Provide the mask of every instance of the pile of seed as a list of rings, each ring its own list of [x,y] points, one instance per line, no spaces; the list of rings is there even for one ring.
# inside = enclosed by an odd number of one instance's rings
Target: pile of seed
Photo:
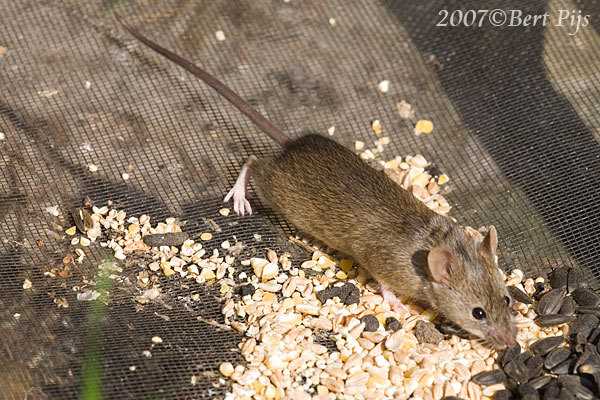
[[[402,187],[410,192],[434,211],[443,215],[447,215],[451,208],[448,202],[442,194],[442,186],[447,183],[449,179],[446,174],[442,174],[421,155],[419,154],[413,156],[406,156],[403,160],[400,156],[384,163],[384,169],[387,174],[391,178]]]
[[[586,288],[584,280],[575,271],[562,268],[555,271],[550,280],[526,278],[520,270],[513,270],[506,278],[514,301],[519,345],[499,355],[477,341],[440,333],[436,328],[434,313],[408,304],[396,311],[384,302],[378,291],[355,268],[351,260],[335,258],[316,249],[310,259],[295,266],[288,255],[265,249],[265,256],[239,261],[247,272],[234,267],[243,243],[223,241],[218,249],[206,250],[206,243],[214,238],[211,232],[204,232],[193,238],[188,237],[174,217],[152,226],[149,216],[127,217],[126,211],[86,204],[74,212],[75,226],[66,229],[76,256],[70,261],[81,263],[86,255],[85,248],[96,242],[112,250],[117,260],[132,260],[146,267],[137,273],[138,302],[144,304],[161,297],[160,278],[164,277],[202,284],[217,284],[223,299],[224,323],[244,335],[239,347],[245,362],[235,366],[227,362],[220,365],[221,383],[232,385],[228,398],[301,399],[378,399],[391,398],[436,399],[457,397],[466,399],[545,398],[594,398],[598,393],[597,382],[599,323],[598,296]],[[436,173],[421,155],[386,162],[385,169],[390,176],[436,211],[445,215],[450,208],[438,191],[448,178]],[[88,301],[99,298],[92,279],[77,287],[77,300]],[[120,279],[121,268],[112,263],[109,272],[112,279]],[[48,275],[60,278],[62,271],[49,271]],[[219,213],[226,218],[230,210],[222,208]],[[479,235],[477,231],[467,227],[468,234]],[[200,297],[192,295],[189,300],[198,302]]]
[[[537,325],[544,327],[563,325],[563,335],[550,336],[532,343],[525,352],[519,345],[505,351],[499,359],[498,369],[473,376],[473,381],[483,384],[490,385],[502,383],[507,388],[495,394],[495,399],[521,398],[526,399],[591,399],[600,398],[600,297],[587,287],[587,283],[579,271],[562,267],[552,271],[549,282],[525,280],[525,285],[518,284],[510,289],[513,298],[521,303],[523,311],[526,303],[529,310],[526,314],[535,321]]]

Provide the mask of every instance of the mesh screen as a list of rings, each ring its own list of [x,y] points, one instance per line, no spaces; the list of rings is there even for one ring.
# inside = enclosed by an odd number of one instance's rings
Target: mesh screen
[[[488,1],[485,8],[520,9],[525,13],[557,15],[563,9],[590,15],[591,24],[572,35],[573,26],[437,27],[441,9],[481,9],[481,2],[305,1],[138,1],[0,1],[0,45],[7,49],[0,59],[0,131],[4,134],[0,144],[0,314],[2,336],[0,386],[5,399],[79,398],[82,379],[82,366],[93,342],[102,356],[102,388],[105,399],[208,398],[225,394],[226,386],[214,387],[220,362],[240,360],[237,334],[222,328],[218,288],[165,279],[163,303],[138,307],[133,299],[135,275],[142,267],[132,259],[111,292],[111,301],[94,337],[89,338],[91,305],[77,301],[72,287],[92,277],[107,250],[92,245],[82,266],[63,284],[44,275],[70,251],[63,230],[72,224],[69,210],[88,196],[99,206],[111,200],[130,215],[148,214],[155,218],[178,217],[191,235],[220,226],[208,248],[234,237],[246,243],[245,257],[268,247],[300,254],[304,251],[286,240],[292,229],[253,199],[256,212],[250,217],[221,217],[217,211],[242,162],[252,153],[262,158],[276,153],[276,146],[211,89],[133,40],[111,19],[114,10],[149,37],[207,68],[293,137],[310,128],[323,133],[335,125],[334,139],[351,148],[355,139],[373,143],[370,120],[379,119],[391,141],[383,157],[420,153],[451,177],[451,215],[468,225],[496,224],[501,238],[501,265],[539,274],[555,265],[573,265],[598,278],[598,218],[596,203],[600,194],[598,80],[600,3],[595,1]],[[434,121],[434,134],[416,137],[412,128],[419,117]],[[395,106],[404,99],[416,109],[416,120],[401,119]],[[165,342],[153,348],[151,359],[142,355],[156,334]],[[385,78],[391,82],[389,93],[379,93],[376,84]],[[62,216],[53,218],[44,209],[58,204]],[[187,300],[197,292],[202,298],[201,306]],[[59,307],[53,300],[65,297],[69,308]],[[23,291],[24,278],[32,280],[33,290]],[[215,39],[216,30],[223,30],[226,41]],[[189,384],[191,375],[200,377],[196,385]],[[89,172],[89,163],[99,166],[98,172]]]

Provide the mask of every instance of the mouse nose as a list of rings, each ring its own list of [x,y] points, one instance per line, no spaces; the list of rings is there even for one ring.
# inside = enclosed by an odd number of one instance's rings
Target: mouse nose
[[[507,331],[499,332],[497,335],[497,340],[500,344],[509,348],[512,347],[517,344],[515,333],[510,330],[505,330]]]

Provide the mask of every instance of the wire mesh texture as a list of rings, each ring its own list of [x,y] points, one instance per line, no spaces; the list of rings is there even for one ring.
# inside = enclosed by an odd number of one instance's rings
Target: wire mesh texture
[[[371,120],[379,119],[391,141],[383,157],[421,153],[450,177],[452,216],[471,226],[495,224],[500,234],[502,266],[540,274],[557,265],[571,265],[598,279],[600,174],[599,117],[600,2],[594,1],[487,1],[485,9],[520,10],[525,14],[557,16],[563,10],[589,16],[590,23],[575,33],[572,23],[526,26],[438,26],[441,10],[482,9],[480,1],[423,1],[174,0],[160,1],[0,1],[0,196],[0,323],[3,341],[0,347],[0,399],[78,399],[82,388],[82,366],[89,351],[90,304],[77,301],[73,287],[92,277],[107,250],[93,245],[79,271],[65,281],[43,275],[70,251],[63,229],[73,224],[68,211],[88,196],[99,206],[111,200],[130,215],[150,214],[155,220],[172,216],[186,222],[185,230],[193,235],[217,224],[221,227],[208,247],[234,237],[246,244],[245,255],[263,251],[264,247],[303,253],[286,239],[293,229],[252,199],[256,211],[252,216],[223,218],[217,211],[242,162],[251,154],[264,158],[277,152],[276,146],[237,111],[205,85],[142,46],[120,29],[112,15],[116,11],[146,36],[198,63],[229,85],[294,138],[308,128],[324,134],[335,125],[334,139],[350,148],[356,139],[372,144]],[[108,399],[177,399],[222,397],[228,387],[215,385],[221,361],[239,361],[238,335],[209,322],[222,322],[217,288],[172,280],[161,282],[166,298],[163,303],[135,306],[133,285],[126,280],[111,289],[111,299],[94,340],[102,357],[102,395]],[[417,136],[413,132],[415,120],[400,118],[395,105],[403,99],[413,105],[417,117],[434,121],[434,134]],[[148,358],[142,355],[156,334],[165,340]],[[390,91],[381,94],[376,83],[389,79]],[[201,296],[202,306],[186,302],[194,292]],[[45,208],[59,205],[60,217],[49,215]],[[129,262],[123,274],[135,274],[138,265]],[[24,279],[32,280],[32,290],[23,291]],[[67,300],[68,308],[57,306],[59,297]],[[217,30],[224,32],[225,41],[215,39]],[[194,386],[189,382],[192,374],[200,378]],[[99,167],[96,173],[87,168],[93,163]]]

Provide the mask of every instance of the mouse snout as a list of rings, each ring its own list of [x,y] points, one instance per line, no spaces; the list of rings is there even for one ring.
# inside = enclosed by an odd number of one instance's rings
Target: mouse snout
[[[509,348],[517,344],[516,337],[514,330],[510,329],[502,329],[495,332],[491,335],[494,340],[495,346],[499,349]]]

